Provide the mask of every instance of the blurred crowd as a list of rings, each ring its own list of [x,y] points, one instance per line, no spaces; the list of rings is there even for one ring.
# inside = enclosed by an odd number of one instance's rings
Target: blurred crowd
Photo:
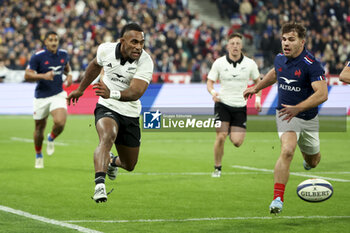
[[[350,55],[350,0],[299,0],[292,1],[221,0],[214,1],[222,18],[230,18],[232,27],[225,27],[217,28],[202,21],[196,12],[190,12],[188,8],[188,0],[80,0],[49,0],[39,1],[31,0],[23,1],[0,0],[0,63],[9,69],[16,70],[24,70],[32,54],[42,48],[42,41],[45,34],[49,29],[57,32],[60,38],[61,48],[66,49],[70,56],[70,63],[73,70],[78,71],[82,74],[90,61],[95,57],[97,48],[100,43],[117,40],[120,36],[120,30],[126,23],[133,22],[140,23],[145,32],[145,48],[152,56],[155,63],[155,72],[190,72],[192,76],[192,82],[200,82],[205,81],[206,75],[215,59],[225,54],[226,36],[234,31],[244,33],[246,49],[251,48],[256,59],[262,58],[263,62],[258,63],[261,69],[269,69],[272,65],[274,55],[280,51],[280,39],[279,30],[282,23],[288,21],[297,21],[303,23],[309,30],[307,46],[324,64],[328,73],[338,74]],[[161,74],[158,81],[162,82]]]
[[[279,30],[284,22],[291,22],[296,21],[302,23],[308,30],[306,46],[323,64],[327,74],[339,74],[346,63],[350,58],[350,0],[272,0],[268,1],[248,0],[210,0],[216,3],[221,17],[230,19],[232,27],[236,30],[241,30],[247,38],[252,38],[254,46],[257,50],[256,55],[260,52],[264,59],[264,66],[271,66],[275,55],[281,51]]]

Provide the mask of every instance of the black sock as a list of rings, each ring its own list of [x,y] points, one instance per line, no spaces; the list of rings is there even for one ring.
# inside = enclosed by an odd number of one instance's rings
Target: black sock
[[[100,183],[105,183],[105,179],[106,173],[102,172],[98,172],[96,173],[95,174],[95,183],[96,185]]]
[[[116,158],[117,160],[118,156],[115,156],[112,160],[112,162],[110,163],[112,167],[117,167],[116,162]]]
[[[221,171],[222,166],[214,166],[214,168],[220,171]]]

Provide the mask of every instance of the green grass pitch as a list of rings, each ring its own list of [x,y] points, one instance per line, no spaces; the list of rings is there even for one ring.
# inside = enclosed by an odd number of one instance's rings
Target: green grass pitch
[[[239,148],[235,148],[227,138],[223,163],[223,174],[221,178],[211,178],[210,174],[213,170],[213,145],[216,133],[210,132],[142,132],[142,140],[139,161],[134,172],[120,171],[115,181],[106,180],[107,191],[114,189],[106,203],[96,204],[91,198],[94,188],[93,152],[98,142],[93,116],[69,116],[65,130],[56,141],[56,152],[50,157],[45,154],[46,143],[43,148],[45,169],[34,169],[34,147],[32,141],[34,122],[31,116],[0,116],[0,233],[19,232],[41,233],[52,232],[78,232],[66,225],[81,226],[84,232],[164,232],[168,233],[175,232],[220,232],[304,232],[350,232],[350,206],[349,202],[350,184],[350,135],[348,126],[346,132],[320,132],[322,158],[318,168],[305,172],[302,166],[302,157],[298,148],[291,166],[291,175],[286,189],[284,209],[280,216],[269,215],[268,207],[273,197],[273,175],[271,171],[279,154],[280,144],[276,132],[248,132],[244,144]],[[296,188],[299,183],[308,178],[304,175],[325,176],[333,184],[334,194],[329,200],[319,203],[310,203],[302,201],[296,194]],[[45,136],[51,128],[53,119],[49,118]],[[9,207],[21,214],[14,214],[4,210]],[[28,213],[36,218],[29,217],[22,213]],[[37,220],[43,216],[45,221]]]

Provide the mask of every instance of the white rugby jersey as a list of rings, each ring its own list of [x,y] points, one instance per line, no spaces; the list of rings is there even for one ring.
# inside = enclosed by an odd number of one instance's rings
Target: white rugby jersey
[[[110,90],[115,90],[122,91],[130,87],[130,83],[133,78],[140,79],[148,83],[151,81],[153,72],[153,62],[149,54],[143,50],[139,60],[133,60],[123,61],[120,51],[120,43],[107,43],[104,43],[99,46],[97,52],[97,63],[101,66],[103,66],[104,72],[103,81]],[[141,110],[141,104],[140,100],[124,102],[110,98],[106,99],[99,97],[98,103],[122,115],[130,117],[139,117]]]
[[[207,78],[215,82],[219,80],[221,84],[220,86],[219,97],[222,103],[234,107],[242,107],[246,105],[246,101],[243,96],[243,92],[247,87],[249,78],[256,80],[260,75],[257,64],[251,59],[245,56],[241,60],[236,62],[232,62],[227,56],[223,56],[214,61]]]

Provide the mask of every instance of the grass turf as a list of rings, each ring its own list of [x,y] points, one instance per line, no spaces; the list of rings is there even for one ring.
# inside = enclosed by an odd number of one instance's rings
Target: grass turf
[[[34,122],[30,116],[0,116],[0,146],[1,150],[0,175],[0,205],[63,222],[75,220],[69,223],[103,232],[339,232],[347,232],[350,226],[350,205],[348,204],[349,182],[330,181],[335,189],[332,199],[319,203],[307,203],[298,198],[296,194],[296,186],[308,177],[291,175],[286,189],[284,209],[280,216],[269,215],[268,207],[273,197],[273,173],[231,167],[237,165],[263,169],[272,169],[279,154],[280,147],[277,132],[248,132],[244,143],[240,148],[236,148],[227,140],[225,146],[222,177],[218,179],[209,177],[213,167],[213,146],[215,133],[142,132],[142,141],[139,161],[135,170],[131,173],[121,170],[115,181],[106,180],[107,191],[115,189],[110,195],[107,203],[96,204],[89,198],[93,195],[94,183],[93,152],[98,142],[93,116],[75,116],[69,116],[65,130],[61,136],[57,138],[55,154],[51,157],[44,155],[45,169],[34,169],[34,147],[32,141]],[[299,149],[295,154],[290,171],[311,175],[350,180],[350,159],[348,155],[350,136],[349,132],[320,132],[322,159],[318,167],[308,172],[303,171],[302,158]],[[76,232],[71,229],[0,211],[0,232]],[[45,134],[49,132],[53,120],[49,118]],[[45,155],[45,143],[43,149]]]

